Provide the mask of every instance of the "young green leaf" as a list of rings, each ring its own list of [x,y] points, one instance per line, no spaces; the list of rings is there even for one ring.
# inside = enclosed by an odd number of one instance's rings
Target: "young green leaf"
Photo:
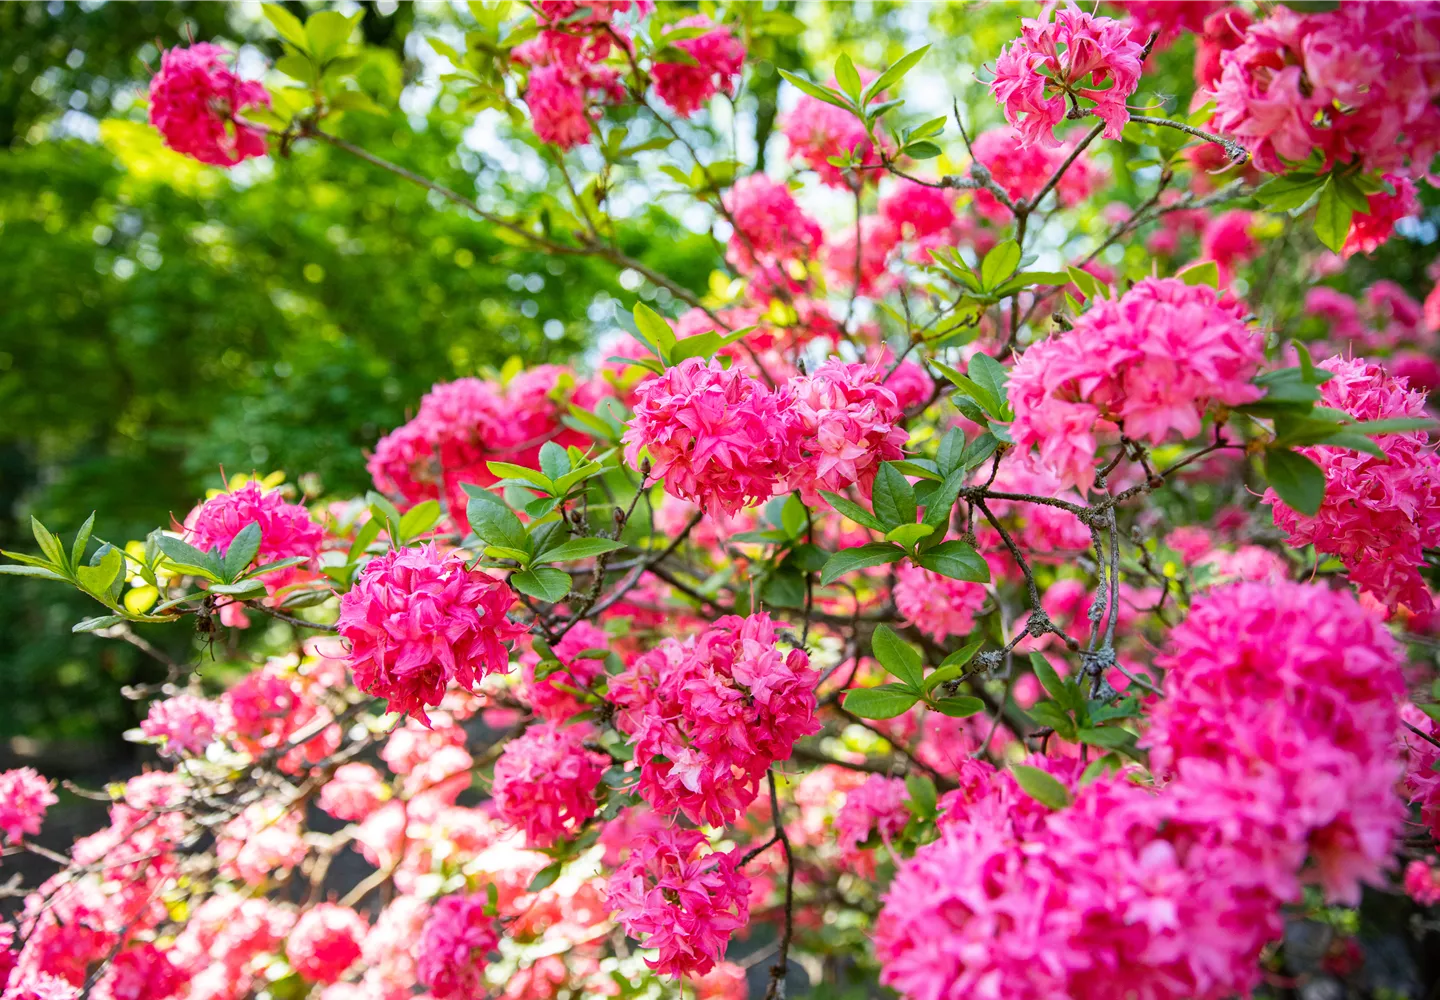
[[[910,691],[898,684],[887,684],[880,687],[852,689],[844,694],[843,707],[852,714],[865,719],[890,719],[902,714],[913,706],[919,699],[918,693]]]
[[[1269,449],[1264,454],[1264,472],[1270,484],[1285,503],[1296,510],[1309,516],[1315,516],[1323,502],[1325,490],[1325,477],[1323,471],[1310,459],[1296,452],[1285,449]]]
[[[619,550],[626,546],[623,542],[597,537],[586,537],[584,538],[571,538],[536,559],[537,564],[550,563],[592,558],[603,553]]]
[[[1031,798],[1052,809],[1060,809],[1070,805],[1071,799],[1068,790],[1056,779],[1045,771],[1029,765],[1014,764],[1011,770],[1018,784]]]
[[[658,355],[669,364],[671,357],[671,350],[676,344],[676,337],[669,323],[657,313],[642,302],[637,302],[633,310],[635,324],[648,341],[656,346]]]
[[[950,717],[961,718],[969,717],[983,712],[985,707],[984,703],[981,699],[971,696],[958,696],[936,700],[933,704],[933,708],[940,713]]]
[[[912,812],[920,819],[933,819],[937,813],[938,796],[936,786],[930,778],[923,774],[913,772],[905,776],[905,783]]]
[[[1354,211],[1341,195],[1332,177],[1321,192],[1317,203],[1314,227],[1316,235],[1327,248],[1337,253],[1342,250],[1350,229]]]
[[[830,505],[834,510],[861,526],[877,531],[885,531],[885,526],[873,514],[862,506],[841,495],[825,490],[819,490],[820,494]]]
[[[988,565],[972,546],[960,540],[954,539],[941,543],[919,555],[916,561],[925,568],[950,578],[970,582],[984,583],[989,581],[990,575]]]
[[[1176,276],[1186,284],[1192,286],[1207,285],[1213,288],[1218,288],[1219,282],[1219,273],[1217,261],[1207,260],[1187,267],[1178,272]]]
[[[569,592],[572,581],[570,576],[561,570],[546,566],[541,566],[511,574],[509,581],[512,587],[522,593],[550,604],[558,602]]]
[[[892,463],[884,462],[880,467],[872,488],[872,504],[875,514],[887,530],[902,524],[916,523],[917,507],[913,488],[905,477]]]
[[[1019,245],[1013,240],[1006,240],[999,243],[989,251],[981,262],[980,271],[981,284],[985,290],[994,290],[1014,273],[1020,262],[1022,255]]]
[[[262,532],[258,522],[251,522],[243,527],[232,539],[223,559],[223,575],[226,580],[235,580],[250,564],[258,552]]]
[[[862,103],[867,104],[898,82],[925,56],[931,46],[925,45],[906,54],[889,67],[866,88],[862,96]],[[940,132],[948,119],[938,118],[939,128],[934,124],[938,119],[933,119],[915,130],[912,134],[911,138],[927,138]],[[927,132],[927,128],[935,130]]]
[[[887,671],[901,680],[913,691],[918,692],[923,681],[923,659],[919,651],[903,640],[888,626],[881,624],[875,629],[871,641],[872,651],[879,662]]]

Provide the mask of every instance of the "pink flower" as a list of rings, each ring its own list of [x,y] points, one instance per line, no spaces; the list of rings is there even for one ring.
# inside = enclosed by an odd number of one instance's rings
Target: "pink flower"
[[[301,746],[285,749],[295,733],[330,715],[329,710],[315,702],[315,689],[280,661],[270,661],[258,671],[247,675],[227,690],[220,699],[221,717],[216,729],[239,749],[253,757],[269,751],[283,751],[278,763],[282,770],[295,773],[327,756],[337,748],[341,737],[337,726],[326,726]]]
[[[1204,90],[1213,90],[1222,73],[1222,60],[1223,54],[1237,47],[1244,41],[1246,30],[1253,20],[1250,14],[1238,7],[1227,6],[1223,9],[1210,14],[1205,19],[1202,31],[1197,39],[1194,75],[1197,86]]]
[[[216,45],[200,42],[186,48],[171,48],[162,53],[160,70],[149,82],[150,123],[160,131],[167,147],[209,164],[229,167],[247,158],[265,155],[264,134],[255,127],[242,124],[233,117],[251,107],[270,105],[268,93],[260,82],[241,80],[225,65],[226,52]]]
[[[251,523],[257,524],[261,532],[260,546],[253,564],[257,566],[290,558],[301,558],[314,561],[324,536],[323,529],[311,519],[308,511],[302,505],[286,503],[278,491],[265,491],[258,482],[252,481],[235,490],[218,494],[201,505],[186,518],[185,531],[186,541],[203,551],[219,548],[222,553],[228,550],[235,536]],[[308,562],[263,575],[270,593],[306,577]]]
[[[353,762],[338,767],[331,778],[321,789],[317,805],[324,811],[337,819],[351,822],[364,820],[389,798],[390,790],[379,772],[369,764]]]
[[[865,164],[878,164],[880,159],[862,121],[851,112],[803,94],[793,108],[780,122],[780,130],[788,140],[791,152],[816,173],[823,184],[847,189],[854,183],[864,183],[872,179],[873,171],[854,172],[834,165],[828,161],[834,157],[846,156]]]
[[[471,895],[458,894],[442,897],[433,906],[417,945],[417,969],[420,982],[429,987],[438,1000],[467,1000],[485,993],[483,974],[490,953],[496,949],[499,938],[494,917],[485,915],[486,898],[483,892]]]
[[[592,727],[584,723],[564,725],[553,721],[532,726],[523,735],[508,742],[494,768],[492,793],[498,815],[509,825],[524,830],[527,846],[552,847],[558,840],[575,835],[596,812],[595,791],[610,760],[607,755],[586,748],[585,743],[596,735]]]
[[[22,970],[12,976],[13,981],[0,995],[0,1000],[79,1000],[82,994],[80,988],[72,985],[64,979],[41,971]]]
[[[1136,37],[1143,44],[1152,33],[1158,33],[1157,48],[1167,44],[1183,33],[1200,34],[1208,18],[1217,12],[1224,12],[1230,5],[1228,0],[1120,0],[1116,5],[1121,7],[1138,30]]]
[[[750,882],[738,868],[739,852],[698,854],[706,838],[698,830],[658,829],[640,839],[627,859],[609,879],[605,893],[607,903],[629,935],[658,950],[658,957],[645,963],[659,973],[675,977],[707,974],[723,956],[730,934],[748,921]]]
[[[855,485],[867,496],[881,462],[899,459],[908,435],[903,425],[903,412],[894,393],[882,383],[887,369],[878,364],[847,363],[832,357],[809,375],[795,377],[784,386],[789,426],[799,445],[800,459],[787,476],[787,488],[799,491],[807,504],[820,504],[819,489],[840,493]]]
[[[1440,903],[1440,870],[1423,860],[1416,859],[1409,862],[1404,873],[1404,887],[1407,894],[1419,905],[1429,907]]]
[[[1341,252],[1347,258],[1357,253],[1371,254],[1388,240],[1397,221],[1414,215],[1420,209],[1414,184],[1406,177],[1391,173],[1384,175],[1384,180],[1394,188],[1394,194],[1382,191],[1367,196],[1369,212],[1352,215],[1351,226]]]
[[[0,830],[11,845],[19,844],[24,837],[38,834],[48,807],[58,802],[49,782],[32,768],[24,767],[0,773]]]
[[[1064,162],[1071,152],[1071,144],[1047,145],[1025,144],[1020,133],[1015,128],[1001,127],[977,135],[972,146],[975,158],[1014,201],[1035,197]],[[1107,172],[1087,153],[1081,153],[1061,176],[1055,188],[1056,198],[1062,207],[1072,207],[1084,201],[1096,192],[1108,178]],[[982,216],[996,224],[1006,224],[1011,218],[1011,212],[989,191],[976,190],[974,205]]]
[[[1425,430],[1381,435],[1374,439],[1386,456],[1382,459],[1345,448],[1321,446],[1298,449],[1321,467],[1325,475],[1325,497],[1315,517],[1307,516],[1287,506],[1273,490],[1267,490],[1262,502],[1272,505],[1275,524],[1288,534],[1288,541],[1295,546],[1314,544],[1318,551],[1338,557],[1346,566],[1354,583],[1393,610],[1403,605],[1416,612],[1428,611],[1433,603],[1419,571],[1425,548],[1440,545],[1440,462]],[[1341,410],[1359,421],[1425,416],[1425,396],[1362,358],[1348,361],[1336,356],[1317,365],[1335,376],[1320,386],[1321,405]]]
[[[705,104],[717,91],[733,96],[737,80],[743,68],[745,49],[726,26],[716,25],[703,14],[682,19],[674,26],[678,28],[714,27],[700,37],[679,39],[673,44],[696,60],[694,64],[656,62],[651,69],[657,95],[680,116],[688,117]]]
[[[900,233],[882,216],[861,216],[859,234],[859,293],[871,297],[884,294],[896,285],[897,277],[887,271],[887,264],[900,239]],[[857,274],[857,234],[855,226],[847,225],[838,230],[825,247],[824,263],[827,282],[835,289],[848,289],[855,286]]]
[[[988,594],[983,584],[955,580],[914,565],[907,559],[896,567],[896,580],[892,594],[897,610],[906,621],[937,642],[943,642],[946,638],[968,636],[975,626],[974,616],[984,607]]]
[[[789,759],[794,741],[819,730],[814,689],[818,675],[801,649],[780,654],[775,625],[765,613],[743,618],[728,615],[685,643],[670,638],[640,657],[610,684],[610,698],[618,707],[616,723],[630,735],[641,777],[639,792],[659,813],[668,814],[679,808],[693,821],[719,826],[732,821],[756,797],[761,779],[774,761]]]
[[[164,756],[177,757],[185,754],[194,755],[201,754],[214,739],[220,712],[219,706],[210,700],[183,693],[170,698],[153,702],[139,729],[148,737],[162,741],[158,751]]]
[[[418,980],[416,952],[416,944],[420,939],[429,915],[429,903],[414,896],[402,895],[397,897],[380,912],[362,944],[362,959],[366,970],[365,979],[385,1000],[408,997]]]
[[[361,916],[349,907],[322,902],[302,914],[291,931],[286,943],[286,954],[294,971],[308,981],[327,984],[336,982],[361,955],[361,944],[370,928]]]
[[[724,197],[724,205],[734,226],[727,248],[726,260],[742,274],[766,286],[797,288],[802,284],[793,272],[803,274],[804,265],[815,257],[823,238],[820,226],[804,213],[785,184],[757,172],[738,179]]]
[[[532,652],[526,653],[521,659],[523,689],[525,698],[537,715],[551,721],[565,721],[584,709],[583,703],[566,688],[584,691],[605,673],[603,658],[581,657],[580,653],[607,649],[611,640],[604,631],[587,621],[581,621],[568,630],[551,649],[562,668],[537,680],[536,671],[541,662],[539,656]]]
[[[835,816],[834,830],[837,845],[845,856],[852,857],[860,853],[862,844],[873,836],[887,843],[904,829],[911,815],[906,803],[908,797],[904,780],[875,774],[869,776],[863,785],[846,793],[844,803]]]
[[[637,463],[642,446],[654,461],[652,477],[664,479],[667,493],[698,504],[713,516],[730,515],[771,498],[797,459],[780,397],[757,379],[738,369],[724,370],[718,362],[691,358],[642,383],[636,391],[635,410],[624,435],[627,461]]]
[[[749,995],[744,968],[733,963],[721,961],[712,970],[704,975],[692,979],[696,993],[697,1000],[748,1000]]]
[[[1083,491],[1090,487],[1099,435],[1119,429],[1132,438],[1161,444],[1174,434],[1187,439],[1200,433],[1202,416],[1211,404],[1238,405],[1257,399],[1261,392],[1251,381],[1262,358],[1262,339],[1243,322],[1243,307],[1205,285],[1192,286],[1174,278],[1142,280],[1117,300],[1099,300],[1079,318],[1073,330],[1029,347],[1011,373],[1008,395],[1017,415],[1011,431],[1018,446],[1038,445],[1041,461],[1067,485]]]
[[[433,542],[423,546],[392,551],[366,564],[353,588],[342,597],[338,631],[351,644],[349,663],[359,688],[387,700],[389,711],[401,711],[427,721],[426,707],[438,705],[451,682],[469,689],[488,673],[507,671],[509,654],[505,644],[525,633],[524,627],[510,622],[505,616],[513,599],[506,585],[478,570],[467,570],[465,555],[457,550],[442,555]]]
[[[1291,899],[1299,892],[1296,877],[1308,852],[1312,865],[1306,878],[1319,883],[1329,897],[1351,906],[1358,901],[1361,883],[1382,884],[1393,840],[1403,823],[1404,809],[1393,790],[1400,773],[1394,746],[1405,682],[1396,645],[1380,621],[1365,612],[1351,595],[1311,584],[1270,581],[1213,588],[1195,601],[1186,620],[1174,629],[1158,665],[1165,670],[1165,698],[1151,706],[1151,728],[1146,738],[1153,768],[1198,791],[1217,783],[1226,787],[1206,792],[1231,797],[1273,796],[1276,802],[1248,840],[1273,847],[1255,869],[1278,898]]]
[[[148,942],[128,948],[117,954],[95,986],[95,996],[102,1000],[165,1000],[176,995],[185,984],[187,977],[173,965],[168,954]]]
[[[258,802],[249,806],[237,817],[224,826],[217,838],[215,850],[220,875],[254,886],[264,885],[269,879],[281,876],[300,863],[308,852],[301,835],[298,814],[275,802]]]
[[[1117,140],[1129,116],[1125,101],[1139,85],[1143,45],[1131,38],[1127,25],[1111,18],[1086,14],[1073,4],[1063,7],[1046,7],[1040,18],[1022,20],[1021,37],[1005,48],[998,59],[991,90],[1004,109],[1007,120],[1020,131],[1022,145],[1060,145],[1052,130],[1066,117],[1066,97],[1094,100],[1093,114],[1105,121],[1104,137]]]
[[[1227,285],[1238,266],[1254,258],[1259,253],[1259,244],[1250,232],[1254,214],[1244,210],[1232,210],[1220,214],[1208,223],[1201,237],[1201,248],[1202,258],[1217,262],[1221,285]]]
[[[948,232],[957,222],[954,191],[920,184],[903,178],[880,199],[877,211],[903,239],[916,240]]]

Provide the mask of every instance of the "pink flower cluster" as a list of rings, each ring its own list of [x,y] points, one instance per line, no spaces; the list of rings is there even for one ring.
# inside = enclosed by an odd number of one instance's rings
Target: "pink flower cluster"
[[[1027,200],[1036,196],[1072,152],[1072,144],[1057,145],[1026,143],[1017,129],[1005,127],[988,130],[975,138],[972,148],[975,157],[1014,201]],[[1108,179],[1108,172],[1087,153],[1082,152],[1061,176],[1054,190],[1060,206],[1067,208],[1080,204],[1098,190]],[[983,217],[996,224],[1007,224],[1013,216],[994,195],[984,189],[975,191],[974,206]]]
[[[1259,947],[1280,928],[1272,906],[1226,877],[1233,858],[1206,826],[1192,823],[1173,802],[1118,777],[1105,777],[1078,789],[1072,806],[1052,813],[1020,792],[1009,772],[996,773],[984,762],[968,760],[959,790],[942,799],[941,839],[919,849],[897,872],[875,930],[875,951],[882,964],[881,981],[911,1000],[936,1000],[964,996],[1025,1000],[1063,996],[1082,1000],[1134,995],[1162,1000],[1215,999],[1248,991],[1258,978]],[[1072,788],[1077,767],[1033,757],[1027,764],[1041,767]]]
[[[361,945],[369,930],[369,924],[350,907],[327,903],[321,903],[305,911],[296,922],[286,942],[286,954],[294,971],[306,980],[319,983],[335,983],[361,956]]]
[[[642,837],[634,846],[629,857],[607,881],[605,900],[629,935],[658,950],[658,957],[645,963],[662,974],[676,976],[707,974],[723,956],[730,934],[748,922],[750,882],[739,869],[739,851],[699,853],[706,840],[700,831],[662,827]]]
[[[938,643],[952,637],[968,636],[975,626],[975,616],[984,607],[988,594],[983,584],[954,580],[904,560],[896,569],[896,577],[892,595],[898,612],[906,621]]]
[[[4,834],[7,842],[13,845],[19,844],[24,837],[38,835],[48,807],[59,801],[52,790],[51,783],[32,768],[23,767],[0,773],[0,833]]]
[[[1118,430],[1135,439],[1161,444],[1173,433],[1186,438],[1199,434],[1204,413],[1211,404],[1241,405],[1262,395],[1251,381],[1263,357],[1261,338],[1243,322],[1243,306],[1206,285],[1187,285],[1181,279],[1144,279],[1118,299],[1097,301],[1077,321],[1074,330],[1030,346],[1010,374],[1009,397],[1017,413],[1011,431],[1018,446],[1038,445],[1041,461],[1067,485],[1084,491],[1090,487],[1100,434]]]
[[[908,435],[903,426],[903,413],[895,394],[882,383],[886,370],[883,366],[847,363],[832,357],[810,375],[798,376],[785,385],[787,431],[799,441],[799,461],[788,472],[787,483],[799,491],[807,504],[819,503],[818,489],[838,492],[856,484],[867,495],[882,462],[901,458]]]
[[[560,839],[574,835],[596,812],[597,805],[594,793],[610,760],[605,754],[586,748],[585,743],[596,735],[592,727],[584,723],[565,725],[554,721],[531,726],[523,735],[508,742],[494,768],[492,794],[499,817],[511,826],[524,830],[527,845],[544,848],[553,846]]]
[[[304,506],[286,502],[278,491],[267,491],[258,483],[252,481],[235,490],[217,494],[191,512],[185,523],[185,539],[195,547],[207,552],[218,547],[222,553],[228,549],[235,536],[251,523],[257,524],[261,532],[260,547],[253,563],[257,566],[292,558],[315,560],[324,537],[323,529],[313,521]],[[267,588],[271,593],[306,577],[309,567],[308,563],[265,574]]]
[[[863,843],[873,836],[887,843],[904,829],[911,815],[906,803],[908,796],[905,783],[902,779],[875,774],[869,776],[863,785],[846,792],[844,803],[835,816],[834,831],[837,845],[845,856],[853,858],[861,853]]]
[[[583,710],[583,704],[569,689],[584,691],[604,673],[603,659],[578,656],[583,652],[606,649],[610,642],[609,635],[589,621],[579,621],[551,649],[563,668],[537,680],[536,671],[541,659],[533,652],[528,652],[521,659],[523,692],[526,700],[537,715],[548,720],[563,722]]]
[[[471,687],[488,673],[508,671],[508,651],[504,644],[518,638],[526,630],[505,617],[514,598],[505,584],[478,570],[468,570],[463,552],[441,553],[432,542],[424,546],[394,550],[367,563],[352,589],[342,596],[338,624],[340,635],[350,643],[349,664],[359,688],[387,700],[389,709],[427,719],[425,707],[439,705],[448,684]]]
[[[1385,434],[1374,439],[1385,454],[1384,460],[1346,448],[1322,446],[1299,449],[1320,466],[1325,475],[1325,498],[1314,518],[1288,507],[1273,490],[1267,490],[1263,502],[1272,505],[1274,520],[1294,546],[1314,544],[1319,552],[1338,557],[1346,565],[1355,584],[1393,610],[1403,605],[1416,613],[1430,610],[1433,600],[1419,572],[1425,548],[1440,545],[1440,461],[1425,431]],[[1425,395],[1362,359],[1348,360],[1336,356],[1318,364],[1335,376],[1320,386],[1321,404],[1344,412],[1358,420],[1425,417]]]
[[[252,126],[241,124],[233,117],[251,107],[269,106],[269,95],[259,82],[239,79],[229,68],[225,51],[214,44],[199,42],[187,48],[172,48],[162,53],[160,70],[151,78],[149,119],[171,149],[209,164],[228,167],[250,157],[263,156],[266,150],[263,132]]]
[[[210,700],[183,693],[173,697],[153,702],[140,727],[145,736],[162,741],[158,752],[164,756],[175,757],[202,754],[214,739],[220,714],[219,706]]]
[[[729,515],[769,499],[783,489],[799,490],[808,503],[819,503],[818,490],[841,491],[856,485],[867,493],[881,462],[900,458],[907,435],[898,396],[883,384],[885,369],[879,365],[828,360],[811,375],[797,376],[775,391],[739,368],[723,369],[718,362],[691,358],[642,383],[636,391],[635,412],[624,435],[628,460],[635,463],[643,446],[655,462],[653,474],[664,479],[669,494],[697,504],[712,516]]]
[[[378,770],[366,763],[352,762],[340,766],[329,781],[322,787],[317,804],[326,813],[343,821],[358,821],[366,819],[389,797],[390,790]]]
[[[827,185],[848,189],[854,184],[865,184],[879,174],[874,171],[854,172],[828,162],[834,157],[847,156],[862,164],[871,165],[880,163],[880,157],[861,120],[850,111],[803,94],[793,108],[780,122],[780,130],[789,142],[791,154],[815,171],[820,181]]]
[[[1022,19],[1021,37],[1006,47],[998,57],[991,89],[1010,124],[1019,130],[1021,144],[1059,146],[1053,129],[1067,117],[1067,102],[1082,98],[1096,102],[1091,113],[1105,121],[1104,137],[1117,140],[1130,116],[1125,102],[1139,85],[1143,45],[1132,37],[1128,25],[1108,17],[1087,15],[1072,3],[1062,7],[1047,6],[1041,17]]]
[[[1216,104],[1214,124],[1221,133],[1236,137],[1253,154],[1256,166],[1269,173],[1283,173],[1286,161],[1301,161],[1319,149],[1325,164],[1363,162],[1367,170],[1401,170],[1413,175],[1424,173],[1440,144],[1440,111],[1433,100],[1440,91],[1440,67],[1434,59],[1433,40],[1440,29],[1440,10],[1429,4],[1344,3],[1329,11],[1301,14],[1281,6],[1247,28],[1239,45],[1219,55],[1220,75],[1211,95]]]
[[[719,826],[732,821],[753,801],[766,771],[775,761],[789,759],[795,740],[819,731],[814,690],[818,675],[801,649],[782,654],[777,648],[777,628],[768,615],[761,613],[747,617],[723,616],[704,632],[681,643],[672,637],[641,656],[610,684],[610,697],[618,707],[616,723],[630,735],[640,773],[639,793],[662,815],[681,810],[693,822]]]
[[[1440,748],[1432,741],[1440,736],[1440,725],[1411,705],[1402,710],[1406,722],[1420,731],[1414,734],[1407,729],[1403,734],[1406,751],[1406,771],[1404,784],[1410,803],[1419,806],[1421,820],[1429,829],[1433,838],[1440,842]]]
[[[529,369],[504,384],[470,377],[436,385],[422,398],[417,416],[378,441],[366,466],[378,490],[397,499],[403,509],[427,499],[441,499],[455,518],[466,508],[467,498],[461,484],[488,485],[497,479],[487,470],[486,461],[504,461],[535,467],[540,446],[548,439],[566,440],[559,417],[564,408],[555,400],[574,377],[568,370],[550,364]],[[601,381],[575,387],[574,401],[582,405],[606,392]]]
[[[1436,867],[1426,861],[1417,859],[1410,862],[1405,869],[1403,881],[1406,893],[1418,904],[1428,907],[1440,904],[1440,867]]]
[[[733,97],[746,54],[744,47],[733,35],[728,27],[717,25],[703,14],[681,19],[674,27],[681,29],[709,28],[705,33],[693,38],[682,38],[674,42],[675,47],[687,53],[695,63],[670,63],[658,62],[651,68],[656,94],[680,116],[688,117],[705,104],[719,91]]]
[[[782,398],[754,377],[737,368],[724,370],[718,362],[691,358],[642,383],[636,391],[635,410],[624,435],[627,461],[636,465],[642,446],[653,460],[652,476],[664,479],[667,493],[699,505],[712,515],[731,514],[769,499],[794,463],[796,451],[787,432]]]
[[[434,904],[424,925],[416,950],[419,981],[429,987],[437,1000],[468,1000],[485,994],[484,969],[490,953],[496,949],[499,939],[495,918],[485,914],[487,900],[483,892],[471,895],[457,894],[445,896]]]
[[[1236,584],[1207,591],[1172,634],[1158,665],[1166,671],[1165,698],[1151,706],[1151,729],[1146,738],[1155,772],[1170,775],[1217,811],[1230,810],[1226,822],[1239,832],[1237,844],[1254,852],[1248,866],[1280,901],[1298,896],[1297,876],[1310,856],[1305,878],[1321,885],[1328,897],[1352,905],[1358,902],[1361,883],[1380,885],[1405,814],[1394,789],[1401,773],[1394,746],[1405,683],[1399,650],[1383,624],[1348,594],[1317,585],[1269,581]]]
[[[1157,47],[1167,44],[1183,33],[1199,34],[1203,31],[1207,18],[1230,7],[1230,0],[1116,0],[1116,4],[1121,7],[1138,30],[1135,37],[1143,43],[1153,33],[1158,34]]]
[[[785,184],[760,173],[752,173],[737,180],[725,194],[723,203],[734,229],[727,246],[726,260],[741,274],[751,279],[762,291],[769,288],[798,290],[802,285],[796,271],[803,277],[807,263],[815,258],[823,241],[822,228],[802,210]]]

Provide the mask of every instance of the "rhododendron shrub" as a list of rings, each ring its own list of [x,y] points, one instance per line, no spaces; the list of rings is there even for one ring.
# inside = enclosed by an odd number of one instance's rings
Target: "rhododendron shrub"
[[[1223,999],[1299,982],[1362,996],[1380,951],[1354,928],[1402,927],[1419,963],[1440,889],[1440,698],[1435,649],[1440,477],[1428,389],[1440,383],[1440,294],[1408,259],[1421,253],[1440,86],[1435,5],[1062,4],[974,13],[1006,28],[971,81],[940,44],[876,66],[813,64],[806,20],[764,5],[543,1],[449,10],[417,77],[457,152],[443,180],[372,149],[375,90],[359,16],[261,7],[286,53],[261,80],[243,80],[213,43],[177,44],[161,56],[148,111],[170,150],[221,168],[269,154],[327,172],[314,146],[428,193],[422,211],[455,211],[497,238],[491,267],[511,267],[511,253],[591,258],[615,288],[571,321],[597,344],[568,363],[472,370],[464,355],[361,455],[372,489],[361,498],[259,472],[231,480],[141,539],[119,540],[106,510],[63,537],[36,520],[34,547],[7,553],[4,572],[79,591],[103,607],[73,629],[156,656],[164,678],[127,684],[142,765],[98,791],[51,779],[24,761],[0,774],[0,997],[170,1000],[653,997],[691,990],[702,999],[890,989],[908,1000]],[[509,184],[460,176],[506,152],[544,209],[525,215]],[[633,249],[640,211],[681,248]],[[194,656],[173,658],[147,636],[189,628]],[[99,824],[77,830],[77,797],[109,800]],[[1334,941],[1323,969],[1303,942],[1321,925]]]

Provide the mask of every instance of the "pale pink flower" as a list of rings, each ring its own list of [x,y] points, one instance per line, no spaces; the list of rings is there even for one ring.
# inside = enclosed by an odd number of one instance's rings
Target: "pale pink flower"
[[[38,835],[47,809],[58,802],[50,783],[32,768],[24,767],[0,773],[0,830],[11,845],[19,844],[24,837]]]
[[[215,851],[220,875],[254,886],[264,885],[269,879],[282,876],[305,858],[307,849],[301,835],[298,814],[276,802],[258,802],[249,806],[237,817],[224,826],[217,837]]]
[[[869,776],[862,786],[846,791],[844,803],[835,815],[834,830],[837,845],[844,856],[853,858],[861,853],[863,843],[873,836],[886,844],[904,829],[911,815],[906,803],[908,796],[903,779],[874,774]]]
[[[201,754],[213,742],[220,717],[220,707],[211,700],[184,693],[151,703],[146,719],[141,722],[140,729],[148,738],[162,740],[158,751],[162,756],[176,757],[186,754]]]
[[[358,762],[350,762],[340,766],[321,789],[317,804],[326,813],[343,821],[359,821],[365,819],[383,802],[389,798],[389,788],[380,773],[371,765]]]

